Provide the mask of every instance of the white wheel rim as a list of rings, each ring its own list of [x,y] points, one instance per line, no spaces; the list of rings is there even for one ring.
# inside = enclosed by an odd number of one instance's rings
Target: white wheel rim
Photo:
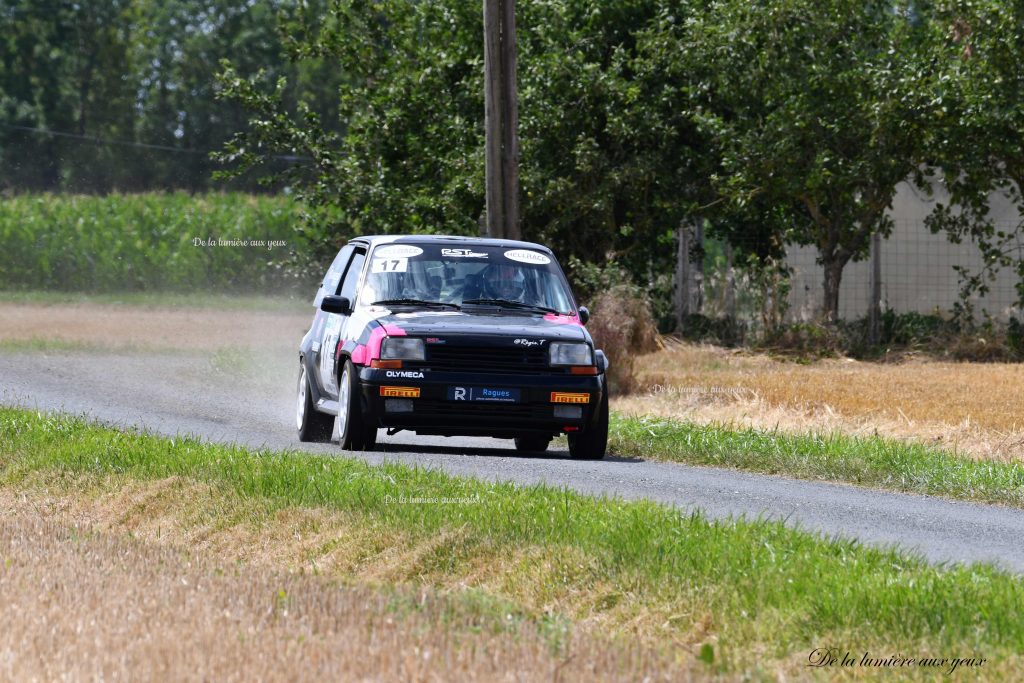
[[[336,422],[337,426],[337,435],[340,440],[344,438],[349,409],[350,397],[348,371],[347,367],[343,372],[340,380],[338,406],[338,414]]]
[[[305,411],[305,406],[308,388],[306,380],[306,372],[303,365],[300,370],[298,393],[296,411],[296,417],[297,429],[301,430],[303,426]]]

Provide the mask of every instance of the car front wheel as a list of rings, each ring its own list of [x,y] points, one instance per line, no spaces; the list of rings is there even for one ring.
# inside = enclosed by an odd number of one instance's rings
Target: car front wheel
[[[334,422],[334,437],[343,449],[358,451],[371,450],[375,447],[377,430],[366,423],[361,410],[359,379],[354,365],[350,360],[346,360],[339,380],[338,413]]]
[[[568,434],[569,451],[571,459],[586,460],[600,460],[605,457],[607,446],[609,422],[609,413],[608,398],[606,389],[599,406],[597,418],[594,423],[587,426],[583,432]]]

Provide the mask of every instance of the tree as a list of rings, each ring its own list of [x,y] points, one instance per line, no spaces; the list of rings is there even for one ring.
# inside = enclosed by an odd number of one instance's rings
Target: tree
[[[824,271],[824,319],[836,320],[843,269],[850,260],[865,256],[872,233],[888,234],[893,225],[886,215],[898,183],[916,173],[922,160],[922,137],[928,118],[922,83],[932,76],[919,56],[922,29],[905,7],[890,0],[771,0],[721,0],[706,5],[678,36],[678,52],[685,56],[695,83],[689,105],[701,128],[714,138],[721,152],[722,174],[717,180],[719,194],[741,210],[752,202],[762,207],[755,215],[776,210],[792,222],[777,242],[815,245]]]
[[[11,0],[0,12],[0,189],[83,192],[134,191],[155,188],[184,188],[196,191],[208,188],[213,165],[207,154],[247,124],[247,112],[236,103],[216,100],[214,75],[223,57],[231,55],[239,72],[247,76],[262,67],[273,78],[285,74],[295,84],[315,82],[318,87],[304,89],[310,108],[328,115],[335,110],[335,75],[329,64],[311,58],[295,69],[286,61],[277,25],[279,16],[287,23],[293,3],[287,0],[257,0],[242,4],[225,0],[112,0],[93,2]],[[282,94],[286,108],[295,109],[295,88]],[[259,187],[249,178],[235,180],[236,187]]]
[[[337,121],[329,122],[301,111],[290,117],[277,94],[258,79],[243,79],[229,63],[222,77],[224,93],[250,107],[251,130],[239,136],[221,158],[250,168],[278,152],[300,153],[314,159],[312,167],[289,170],[288,179],[322,221],[309,234],[324,245],[360,232],[446,232],[475,235],[484,206],[482,20],[480,4],[450,0],[428,3],[386,0],[377,3],[339,2],[324,16],[311,15],[291,28],[293,60],[328,55],[342,73]],[[525,238],[556,245],[563,256],[594,262],[614,254],[646,285],[652,272],[672,272],[671,232],[696,204],[696,151],[702,144],[669,95],[685,88],[686,74],[667,84],[659,75],[649,36],[666,14],[686,15],[682,2],[654,1],[537,0],[518,3],[522,230]],[[328,134],[326,124],[333,123],[338,134]]]
[[[303,229],[317,253],[327,254],[352,234],[449,231],[458,234],[475,234],[483,208],[482,36],[479,5],[466,3],[413,3],[389,0],[377,3],[337,2],[326,12],[298,12],[287,26],[288,57],[297,68],[312,59],[330,60],[341,84],[333,88],[339,107],[326,118],[312,109],[301,97],[295,112],[289,111],[283,95],[293,84],[281,76],[268,92],[265,75],[246,78],[227,60],[219,79],[224,97],[238,102],[250,111],[249,130],[237,134],[220,157],[240,171],[266,164],[277,152],[309,157],[313,163],[290,167],[280,175],[309,207],[309,220]]]
[[[0,187],[12,185],[33,189],[52,189],[64,182],[69,161],[97,151],[71,143],[68,138],[35,134],[31,129],[53,129],[82,136],[101,125],[117,127],[130,120],[132,88],[121,76],[130,47],[128,38],[120,29],[130,20],[131,10],[125,0],[102,3],[42,5],[24,0],[7,6],[0,18],[0,145],[4,168],[0,173]],[[97,166],[90,169],[89,182],[104,183],[105,170]]]
[[[990,198],[995,192],[1007,195],[1020,217],[1024,215],[1024,89],[1024,5],[993,0],[949,0],[939,3],[931,37],[932,56],[939,70],[932,95],[938,106],[933,134],[929,139],[930,159],[950,194],[950,204],[939,203],[927,221],[934,232],[944,232],[953,241],[973,240],[982,254],[984,266],[978,273],[961,269],[963,298],[974,292],[985,294],[989,282],[1002,268],[1013,268],[1018,276],[1018,306],[1024,308],[1024,250],[1021,245],[1022,225],[998,225],[990,213]]]

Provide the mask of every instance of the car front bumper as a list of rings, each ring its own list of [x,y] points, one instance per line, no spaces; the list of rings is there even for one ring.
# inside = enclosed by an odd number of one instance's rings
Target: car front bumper
[[[604,375],[579,376],[560,374],[505,375],[452,372],[399,372],[363,367],[359,372],[364,418],[372,426],[413,431],[419,434],[477,436],[489,436],[501,438],[581,432],[593,422],[605,390]],[[456,395],[469,395],[469,389],[498,391],[511,390],[517,401],[453,399]],[[574,406],[579,406],[579,417],[568,416]],[[455,389],[466,390],[456,394]]]

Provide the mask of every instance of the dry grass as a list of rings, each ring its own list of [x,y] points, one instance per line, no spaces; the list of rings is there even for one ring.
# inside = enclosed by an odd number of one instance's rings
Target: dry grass
[[[626,632],[647,642],[672,643],[685,655],[701,643],[677,636],[679,631],[667,622],[679,607],[668,595],[661,599],[639,594],[616,595],[614,605],[608,606],[609,585],[594,561],[572,548],[563,548],[552,558],[551,548],[521,546],[511,553],[472,540],[466,530],[454,529],[422,540],[388,525],[321,508],[293,507],[269,511],[264,502],[179,477],[147,482],[109,477],[91,480],[83,476],[73,482],[38,479],[23,492],[46,490],[49,496],[35,496],[37,505],[103,533],[128,534],[147,543],[178,545],[231,563],[338,578],[351,585],[428,587],[455,595],[470,589],[508,601],[526,614],[570,619],[585,632]],[[456,549],[470,556],[452,556]]]
[[[324,564],[353,564],[345,551],[345,530],[330,529],[319,511],[289,512],[266,526],[260,544],[248,532],[184,529],[169,509],[169,501],[182,493],[182,481],[133,485],[98,499],[0,491],[0,624],[0,680],[401,680],[405,681],[634,680],[684,680],[694,673],[644,649],[615,644],[578,630],[558,652],[529,621],[493,628],[474,610],[435,591],[385,591],[365,584],[342,586],[318,573],[287,571],[288,559],[338,534],[343,542],[331,552],[315,553]]]
[[[667,349],[644,357],[638,365],[647,393],[617,400],[612,407],[624,413],[662,415],[695,421],[793,432],[836,431],[857,435],[879,435],[931,443],[981,458],[1007,460],[1024,458],[1024,365],[996,363],[974,364],[911,359],[898,363],[868,363],[849,359],[823,360],[807,365],[775,360],[767,356],[700,345],[673,343]]]

